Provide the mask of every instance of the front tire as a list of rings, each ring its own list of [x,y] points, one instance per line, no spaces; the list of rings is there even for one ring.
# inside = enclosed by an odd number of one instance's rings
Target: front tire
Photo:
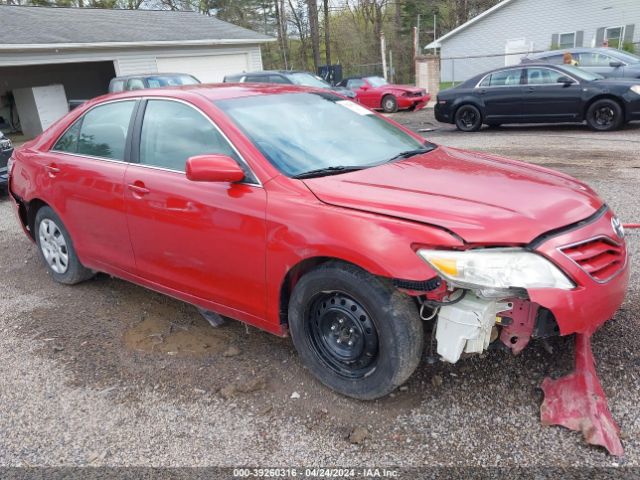
[[[80,262],[75,251],[71,238],[61,219],[49,206],[43,206],[37,212],[34,225],[36,243],[43,260],[54,280],[60,283],[70,285],[76,284],[88,279],[94,275],[92,271],[84,267]]]
[[[474,132],[479,130],[482,125],[482,115],[479,109],[475,105],[467,104],[459,107],[456,112],[454,118],[455,124],[459,131],[468,132]]]
[[[421,358],[424,339],[423,327],[415,305],[409,297],[396,290],[388,283],[352,265],[338,262],[329,262],[302,277],[294,289],[289,306],[289,324],[293,342],[305,366],[325,385],[344,395],[358,399],[369,400],[383,397],[405,382],[415,370]]]
[[[397,100],[393,95],[387,94],[389,95],[384,96],[382,100],[382,108],[385,113],[393,113],[397,112],[398,109]]]
[[[602,99],[594,102],[587,110],[586,119],[588,126],[595,131],[611,131],[619,129],[622,125],[624,121],[622,108],[618,102],[612,99]]]

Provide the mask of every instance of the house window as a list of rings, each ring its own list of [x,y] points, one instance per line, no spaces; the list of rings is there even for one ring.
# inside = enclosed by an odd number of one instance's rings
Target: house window
[[[624,27],[620,26],[621,27],[609,27],[605,29],[605,40],[608,46],[608,47],[620,49],[621,48],[623,39],[624,31]]]
[[[574,48],[575,46],[576,33],[574,32],[570,32],[572,33],[561,33],[559,36],[559,49],[563,49]]]

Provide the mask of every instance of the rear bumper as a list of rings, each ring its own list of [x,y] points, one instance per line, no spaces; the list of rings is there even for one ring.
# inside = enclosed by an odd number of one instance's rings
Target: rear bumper
[[[562,269],[576,284],[576,288],[567,291],[555,289],[528,289],[529,296],[532,301],[548,309],[554,314],[562,335],[577,333],[591,334],[614,315],[624,300],[629,280],[630,269],[625,241],[617,236],[612,227],[613,213],[607,210],[587,225],[550,238],[536,248],[537,252],[545,256]],[[559,249],[563,247],[597,238],[604,238],[615,243],[622,248],[620,267],[612,278],[604,282],[597,281]]]
[[[0,168],[0,192],[7,192],[8,182],[8,178],[6,166],[4,169]]]

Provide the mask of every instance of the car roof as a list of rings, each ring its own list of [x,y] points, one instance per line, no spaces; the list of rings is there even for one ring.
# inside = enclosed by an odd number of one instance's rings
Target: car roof
[[[115,77],[111,80],[124,80],[134,78],[142,78],[160,76],[188,76],[193,77],[193,75],[185,73],[175,72],[157,72],[153,73],[149,73],[133,74]]]
[[[260,71],[256,71],[233,74],[226,75],[226,77],[238,77],[250,75],[260,75],[279,74],[288,75],[286,74],[307,73],[313,75],[313,73],[301,70],[262,70]]]
[[[550,55],[562,55],[566,52],[570,53],[597,52],[601,53],[605,53],[613,55],[620,52],[618,49],[607,47],[597,47],[593,48],[589,47],[574,47],[565,49],[551,50],[543,52],[535,53],[527,56],[526,58],[539,58],[546,57]]]
[[[538,62],[530,62],[501,67],[490,70],[475,76],[484,76],[491,73],[502,71],[510,69],[521,69],[535,67],[554,68],[558,68],[562,69],[563,65],[552,64],[547,62],[540,61]]]

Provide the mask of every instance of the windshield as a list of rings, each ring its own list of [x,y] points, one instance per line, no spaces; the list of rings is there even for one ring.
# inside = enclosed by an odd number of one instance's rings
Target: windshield
[[[297,85],[321,88],[328,88],[331,86],[329,84],[319,77],[308,73],[293,73],[288,75],[292,82]]]
[[[287,176],[295,176],[310,171],[335,167],[365,168],[386,162],[404,152],[433,146],[411,136],[402,130],[357,104],[330,93],[288,93],[221,100],[215,102],[245,133],[276,168]]]
[[[384,78],[376,76],[372,77],[366,77],[367,82],[373,87],[378,87],[383,86],[388,84],[388,83]]]
[[[610,53],[615,57],[618,59],[622,60],[623,62],[631,64],[640,63],[640,57],[630,53],[619,50],[618,50],[614,52],[608,52]]]
[[[590,72],[578,67],[570,65],[562,65],[561,69],[565,70],[568,73],[581,79],[581,80],[590,81],[601,79],[605,78],[598,74]]]
[[[191,85],[201,83],[191,75],[155,75],[146,78],[150,88],[157,88],[167,86],[172,86]]]

